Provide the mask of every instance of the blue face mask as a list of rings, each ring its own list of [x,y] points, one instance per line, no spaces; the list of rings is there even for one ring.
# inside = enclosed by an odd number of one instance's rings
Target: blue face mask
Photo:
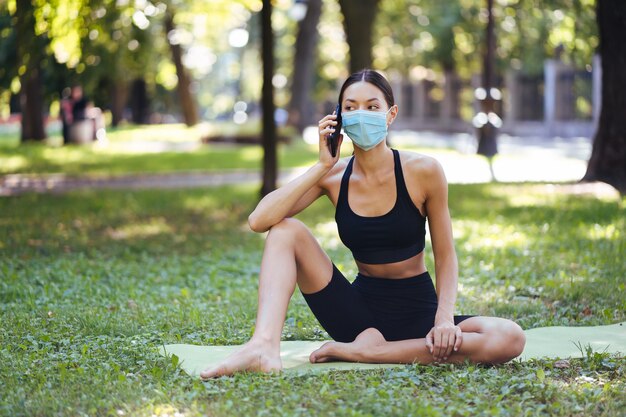
[[[356,146],[365,151],[372,149],[385,139],[387,135],[387,115],[389,111],[384,113],[380,112],[364,110],[356,110],[348,112],[342,114],[343,125],[342,126],[345,132]]]

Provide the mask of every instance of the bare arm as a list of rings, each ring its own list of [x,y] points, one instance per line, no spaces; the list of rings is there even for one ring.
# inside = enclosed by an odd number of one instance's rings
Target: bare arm
[[[432,180],[430,194],[426,202],[426,208],[429,219],[429,225],[435,261],[436,291],[437,290],[439,304],[435,322],[442,320],[453,321],[457,293],[458,273],[458,265],[453,240],[451,221],[448,206],[448,196],[447,183],[439,165],[437,171]]]
[[[249,224],[252,230],[256,232],[264,232],[285,218],[296,214],[305,208],[318,198],[322,193],[322,189],[319,185],[319,181],[328,173],[330,168],[323,165],[318,162],[303,174],[290,182],[265,196],[250,215],[248,219]]]
[[[451,221],[448,206],[448,188],[443,169],[436,161],[432,161],[426,180],[426,198],[425,207],[427,212],[435,262],[436,289],[438,297],[438,307],[435,319],[435,326],[426,338],[432,345],[432,352],[436,359],[444,359],[448,357],[453,349],[459,349],[462,339],[461,331],[454,323],[454,312],[457,294],[458,274],[458,264],[453,239]]]
[[[328,174],[339,159],[340,155],[338,150],[335,157],[331,155],[326,142],[326,136],[333,131],[333,126],[336,125],[336,115],[328,115],[321,120],[319,126],[319,161],[303,174],[290,182],[265,196],[250,215],[248,221],[252,230],[256,232],[264,232],[287,217],[294,216],[308,206],[323,194],[324,190],[320,185],[321,180]],[[340,137],[338,149],[339,149],[343,138]]]

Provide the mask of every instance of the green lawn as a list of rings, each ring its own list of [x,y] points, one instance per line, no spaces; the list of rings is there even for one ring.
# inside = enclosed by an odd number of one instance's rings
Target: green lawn
[[[467,365],[411,366],[390,370],[335,372],[319,375],[241,375],[204,383],[186,376],[173,361],[160,356],[156,349],[164,343],[225,344],[242,343],[249,337],[255,318],[257,276],[264,237],[247,231],[246,218],[255,203],[257,185],[219,188],[164,191],[96,191],[54,195],[24,195],[0,200],[0,415],[222,416],[279,415],[401,416],[412,415],[443,416],[507,415],[622,416],[626,405],[626,365],[623,359],[598,352],[588,352],[585,359],[572,360],[567,368],[555,367],[555,360],[516,362],[496,367]],[[524,328],[552,325],[593,325],[626,321],[626,214],[625,201],[607,200],[551,192],[549,186],[493,184],[450,187],[450,202],[461,273],[458,312],[495,315],[516,319]],[[337,243],[330,204],[324,201],[312,207],[300,217],[311,227],[338,266],[350,277],[356,272],[348,251]],[[288,313],[283,339],[322,339],[326,337],[297,292]]]
[[[263,151],[261,145],[220,143],[201,144],[201,139],[208,134],[235,135],[240,134],[249,135],[255,132],[255,124],[242,128],[230,124],[198,126],[194,128],[174,124],[166,125],[126,126],[108,130],[108,145],[102,146],[97,144],[92,146],[60,146],[62,140],[59,134],[54,134],[44,143],[32,143],[20,144],[17,134],[0,133],[0,175],[13,174],[65,174],[71,176],[109,176],[133,174],[202,171],[206,172],[241,169],[258,170],[262,167]],[[318,145],[308,145],[292,129],[281,129],[281,135],[291,138],[290,143],[280,143],[278,147],[278,165],[282,168],[309,166],[318,159]],[[453,150],[437,149],[425,149],[414,146],[402,145],[398,148],[442,155]],[[352,145],[348,141],[342,147],[341,154],[348,157],[352,152]],[[475,155],[462,155],[466,161],[482,161],[482,157]],[[512,156],[503,156],[509,161]]]
[[[73,176],[84,175],[113,175],[147,173],[160,173],[182,171],[215,171],[233,169],[259,169],[262,163],[263,151],[260,145],[235,145],[222,143],[200,144],[200,140],[208,133],[215,131],[215,127],[199,126],[195,128],[187,128],[181,125],[150,125],[146,126],[129,126],[108,130],[108,146],[60,146],[62,140],[59,135],[52,135],[45,144],[31,143],[20,145],[16,134],[0,134],[0,174],[28,173],[33,174],[62,173]],[[300,138],[289,131],[284,131],[292,137],[292,143],[287,147],[279,144],[279,163],[281,167],[294,167],[311,164],[317,156],[316,148],[306,145]],[[235,134],[239,132],[233,126],[227,125],[220,130],[221,134]],[[251,134],[250,127],[240,133]]]

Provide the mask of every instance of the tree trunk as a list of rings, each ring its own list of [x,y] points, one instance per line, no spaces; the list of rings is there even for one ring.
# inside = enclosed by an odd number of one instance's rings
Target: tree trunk
[[[313,118],[314,114],[312,101],[310,97],[314,83],[315,53],[318,37],[317,27],[321,14],[322,0],[309,0],[307,4],[308,6],[306,15],[299,25],[299,29],[295,46],[294,67],[292,83],[292,92],[291,101],[289,107],[289,124],[296,127],[301,133],[306,126],[314,122]]]
[[[486,31],[485,49],[483,61],[482,87],[486,92],[486,97],[480,102],[481,106],[481,110],[486,116],[491,113],[495,113],[495,101],[491,94],[491,88],[495,87],[495,38],[494,27],[495,25],[493,13],[493,0],[487,0],[488,21]],[[478,146],[477,153],[490,158],[497,154],[497,128],[489,121],[478,129]]]
[[[111,123],[114,127],[119,125],[119,124],[124,118],[124,110],[128,97],[128,87],[126,82],[122,80],[117,79],[112,81],[111,85],[111,89],[110,102],[112,119]]]
[[[133,123],[138,124],[147,124],[149,117],[149,101],[147,93],[146,83],[143,78],[137,78],[132,83],[132,90],[130,103]]]
[[[21,65],[25,67],[25,71],[20,78],[21,87],[20,96],[20,106],[22,115],[21,126],[21,141],[33,140],[40,141],[46,138],[44,122],[44,109],[41,76],[42,51],[45,47],[45,40],[35,34],[34,7],[30,1],[16,1],[16,28],[18,51],[18,57]]]
[[[601,181],[609,184],[616,188],[622,195],[626,194],[626,94],[626,45],[623,41],[623,35],[626,31],[626,3],[622,0],[598,0],[596,9],[600,40],[599,49],[602,66],[602,90],[601,111],[597,131],[595,135],[592,152],[584,179],[586,181]]]
[[[180,100],[181,108],[184,120],[187,126],[195,126],[198,122],[198,113],[194,97],[191,91],[191,80],[188,72],[184,66],[182,60],[182,49],[179,43],[174,44],[169,39],[169,34],[175,30],[174,21],[174,15],[169,8],[165,18],[165,29],[169,44],[178,79],[177,88],[178,95]]]
[[[373,25],[378,9],[379,0],[338,0],[344,17],[344,29],[346,33],[346,39],[349,46],[350,54],[350,72],[354,73],[366,68],[372,68],[372,39]]]
[[[41,76],[41,70],[36,68],[30,68],[21,78],[21,82],[22,86],[21,93],[22,124],[21,129],[21,140],[26,141],[30,140],[39,141],[44,140],[46,137],[44,122],[44,117]]]
[[[277,177],[277,144],[276,126],[274,117],[275,109],[272,80],[274,72],[273,37],[273,32],[271,23],[272,9],[272,5],[271,0],[263,0],[263,7],[261,11],[262,50],[263,72],[262,99],[262,111],[263,115],[262,120],[263,124],[262,143],[264,151],[263,166],[263,174],[261,194],[263,196],[276,189]]]

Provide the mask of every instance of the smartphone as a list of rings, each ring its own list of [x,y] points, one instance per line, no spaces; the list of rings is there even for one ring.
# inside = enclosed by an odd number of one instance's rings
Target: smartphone
[[[335,111],[337,124],[334,128],[334,132],[329,135],[327,142],[332,156],[335,157],[337,152],[339,138],[342,126],[341,105],[337,104]]]

